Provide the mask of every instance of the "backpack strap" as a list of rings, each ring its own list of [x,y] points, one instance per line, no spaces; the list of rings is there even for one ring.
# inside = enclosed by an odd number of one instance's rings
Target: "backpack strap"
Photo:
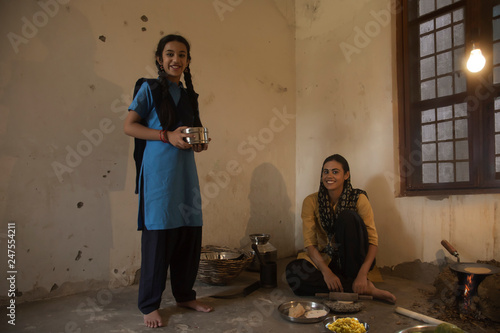
[[[157,110],[161,102],[161,85],[157,79],[152,79],[140,78],[135,82],[133,97],[135,97],[140,88],[144,82],[148,82],[152,93],[153,101],[154,105]],[[142,164],[143,156],[147,141],[142,139],[134,138],[134,152],[133,154],[136,166],[136,184],[135,193],[138,194],[139,192],[139,184],[140,172]],[[144,118],[141,122],[141,124],[146,125]]]

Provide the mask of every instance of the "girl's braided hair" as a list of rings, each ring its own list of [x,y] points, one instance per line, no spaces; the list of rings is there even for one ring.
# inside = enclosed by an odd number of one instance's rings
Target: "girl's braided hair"
[[[163,129],[166,130],[170,130],[176,123],[176,114],[173,106],[171,102],[172,100],[169,91],[168,84],[165,72],[156,59],[155,63],[158,70],[159,77],[159,81],[161,85],[162,96],[160,108],[158,111],[158,116]],[[187,58],[190,62],[191,59],[189,42],[181,35],[170,34],[160,39],[155,54],[160,60],[163,56],[163,51],[167,43],[174,41],[180,42],[186,46],[187,52]],[[184,80],[186,85],[188,96],[191,106],[196,114],[198,111],[198,105],[197,94],[194,90],[189,64],[184,71]]]

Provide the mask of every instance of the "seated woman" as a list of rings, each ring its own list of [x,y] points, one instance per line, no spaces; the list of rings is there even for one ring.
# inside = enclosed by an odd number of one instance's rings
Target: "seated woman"
[[[327,157],[323,164],[319,191],[306,197],[303,203],[302,212],[304,244],[307,251],[299,254],[298,258],[287,265],[286,272],[287,281],[295,294],[301,296],[312,296],[316,293],[325,293],[330,291],[351,292],[369,295],[395,304],[396,298],[391,292],[376,288],[372,282],[367,279],[368,272],[374,267],[378,243],[378,237],[375,225],[373,212],[365,191],[358,189],[353,189],[350,182],[350,174],[348,162],[339,154]]]

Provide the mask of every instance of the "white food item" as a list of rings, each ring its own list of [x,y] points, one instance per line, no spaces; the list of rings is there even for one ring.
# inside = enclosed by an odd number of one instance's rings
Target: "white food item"
[[[483,267],[466,267],[464,270],[469,273],[476,274],[486,274],[491,273],[491,270],[487,268]]]
[[[289,308],[289,312],[288,314],[290,317],[297,318],[301,316],[305,313],[305,310],[303,306],[299,303],[294,307]]]
[[[305,315],[306,318],[318,318],[327,315],[328,312],[324,310],[313,310],[306,312]]]

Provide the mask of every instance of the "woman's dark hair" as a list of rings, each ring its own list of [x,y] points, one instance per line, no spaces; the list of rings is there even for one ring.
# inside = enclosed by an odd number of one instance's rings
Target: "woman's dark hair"
[[[162,101],[158,115],[162,127],[166,130],[171,128],[176,122],[176,116],[174,108],[170,103],[171,97],[169,91],[168,84],[164,69],[163,69],[156,59],[155,63],[158,70],[160,83],[162,87]],[[162,59],[164,49],[167,43],[174,41],[182,43],[186,46],[187,54],[187,59],[191,61],[190,48],[190,43],[181,35],[170,34],[160,39],[155,54],[156,57]],[[189,65],[189,63],[184,72],[184,78],[190,103],[195,113],[198,113],[198,105],[197,96],[193,86]]]
[[[335,154],[328,157],[324,160],[321,172],[323,172],[324,165],[328,162],[333,161],[335,161],[341,164],[344,172],[346,172],[350,171],[348,162],[347,161],[344,157],[338,154]]]

